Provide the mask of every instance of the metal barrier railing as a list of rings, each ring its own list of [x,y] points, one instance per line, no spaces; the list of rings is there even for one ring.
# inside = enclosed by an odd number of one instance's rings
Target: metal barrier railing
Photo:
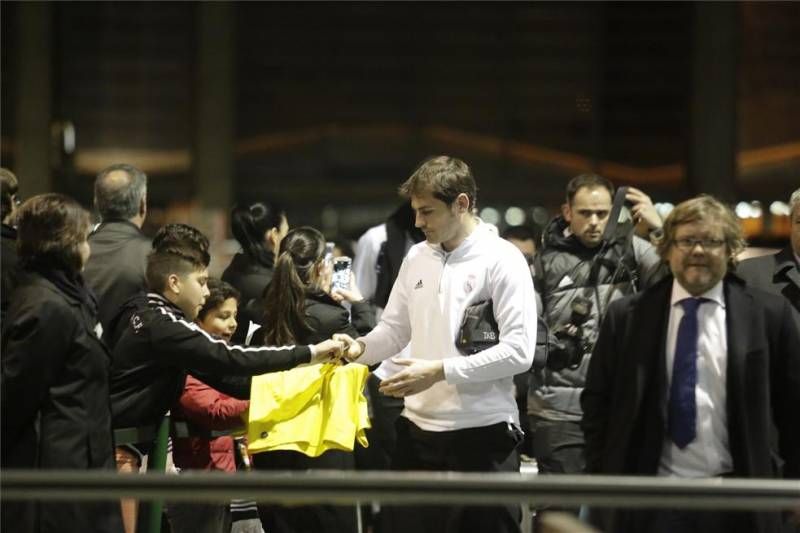
[[[244,498],[263,502],[351,504],[362,500],[396,504],[457,504],[486,505],[507,504],[512,501],[533,505],[585,505],[620,508],[665,508],[751,510],[786,510],[800,508],[800,480],[711,479],[685,479],[653,477],[583,476],[529,476],[521,474],[443,472],[355,472],[351,471],[275,472],[258,472],[231,474],[188,472],[177,475],[160,474],[120,475],[113,472],[32,471],[7,470],[0,472],[0,498],[12,500],[32,499],[69,501],[108,500],[130,497],[151,501],[225,501]]]

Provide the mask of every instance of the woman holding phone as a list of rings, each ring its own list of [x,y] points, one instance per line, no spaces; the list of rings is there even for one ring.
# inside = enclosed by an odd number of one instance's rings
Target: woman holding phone
[[[292,230],[283,238],[275,264],[272,280],[265,293],[264,343],[272,345],[315,343],[330,338],[336,333],[363,335],[375,326],[374,308],[364,300],[351,277],[348,289],[331,290],[332,264],[326,253],[325,239],[318,230],[308,227],[301,227]],[[272,533],[352,532],[356,530],[356,508],[325,505],[285,507],[269,505],[259,509],[265,530]],[[253,455],[253,462],[258,470],[354,469],[354,457],[352,452],[330,450],[315,459],[293,451],[272,451]],[[352,304],[350,313],[342,304],[343,300]]]

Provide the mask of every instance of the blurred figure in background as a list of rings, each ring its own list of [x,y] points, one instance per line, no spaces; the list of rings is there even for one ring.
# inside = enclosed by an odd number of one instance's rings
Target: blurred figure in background
[[[337,333],[346,333],[355,337],[368,332],[375,326],[374,309],[362,297],[351,275],[350,289],[331,292],[332,265],[326,258],[325,240],[322,234],[314,228],[302,227],[291,230],[282,241],[273,276],[265,296],[264,341],[272,345],[318,343]],[[356,528],[356,507],[323,505],[286,507],[277,505],[266,505],[259,508],[265,531],[276,533],[354,532]],[[260,453],[253,456],[255,468],[268,470],[354,469],[353,452],[329,450],[318,457],[312,458],[295,451],[282,450]],[[350,314],[341,304],[344,300],[352,305]]]
[[[2,221],[2,249],[0,253],[0,270],[2,274],[2,285],[0,289],[0,297],[2,301],[0,308],[0,323],[4,317],[11,300],[11,296],[16,285],[17,279],[17,251],[16,247],[17,233],[15,218],[16,216],[18,200],[17,196],[18,188],[18,181],[16,176],[10,171],[4,168],[0,168],[0,178],[2,197],[2,202],[0,210]]]
[[[778,253],[744,260],[738,265],[737,272],[749,285],[786,297],[792,307],[795,322],[800,330],[800,189],[796,189],[790,198],[790,210],[791,224],[790,243]]]
[[[531,377],[531,370],[514,375],[515,397],[520,414],[520,424],[524,434],[524,441],[519,451],[529,457],[532,453],[532,435],[529,419],[527,415],[527,400]],[[536,236],[533,230],[528,226],[509,226],[501,233],[502,237],[516,246],[524,256],[533,277],[533,261],[536,250]]]
[[[243,249],[233,257],[230,263],[221,276],[222,280],[230,284],[241,293],[240,318],[238,327],[232,339],[234,343],[241,344],[245,342],[251,322],[260,325],[264,310],[260,305],[265,290],[272,278],[276,253],[282,239],[290,229],[284,208],[265,201],[260,201],[249,204],[234,207],[231,214],[232,234]]]
[[[113,319],[125,301],[146,288],[145,275],[147,256],[151,249],[151,242],[141,231],[147,212],[147,175],[132,165],[115,164],[98,173],[94,186],[94,205],[101,218],[101,222],[88,238],[93,252],[84,273],[87,284],[91,287],[98,299],[100,320],[104,330],[108,330]]]
[[[534,231],[528,226],[510,226],[503,231],[501,236],[516,246],[524,255],[529,265],[532,265],[534,256],[537,250],[537,244],[538,240]]]
[[[2,327],[2,468],[90,470],[111,470],[115,469],[109,393],[110,354],[101,340],[96,301],[80,275],[91,253],[87,239],[90,229],[89,214],[73,200],[60,194],[43,194],[30,199],[19,209],[19,260],[24,272]],[[2,531],[35,531],[39,533],[121,533],[122,527],[119,502],[44,502],[32,500],[24,502],[3,502]]]

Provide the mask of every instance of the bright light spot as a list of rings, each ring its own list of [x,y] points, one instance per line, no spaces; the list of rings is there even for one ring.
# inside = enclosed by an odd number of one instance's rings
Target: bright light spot
[[[491,207],[486,207],[480,211],[480,218],[485,222],[496,225],[500,222],[500,216],[499,212],[495,209]]]
[[[789,205],[784,202],[780,201],[775,201],[770,204],[769,210],[772,215],[777,216],[790,216],[790,209]]]
[[[743,202],[739,202],[736,206],[735,211],[736,215],[741,219],[750,218],[751,214],[751,207],[749,203]]]
[[[751,209],[750,217],[754,218],[761,218],[763,213],[762,206],[761,208],[761,203],[758,201],[754,201],[750,203]]]
[[[657,203],[654,206],[656,210],[662,219],[666,218],[669,214],[674,208],[674,204],[667,202]]]
[[[63,129],[63,149],[65,154],[70,155],[74,153],[76,146],[76,133],[75,128],[72,122],[65,122]]]
[[[517,207],[509,207],[506,211],[504,217],[507,224],[511,226],[515,226],[523,224],[525,220],[525,212],[521,208]]]

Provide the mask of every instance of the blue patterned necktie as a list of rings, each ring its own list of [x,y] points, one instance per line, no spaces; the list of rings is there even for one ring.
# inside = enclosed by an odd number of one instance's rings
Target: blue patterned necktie
[[[695,391],[697,380],[698,331],[697,312],[700,304],[708,300],[700,298],[688,298],[679,302],[684,310],[684,314],[680,321],[677,334],[668,407],[668,432],[673,442],[681,449],[685,447],[696,438],[696,421],[697,417]]]

